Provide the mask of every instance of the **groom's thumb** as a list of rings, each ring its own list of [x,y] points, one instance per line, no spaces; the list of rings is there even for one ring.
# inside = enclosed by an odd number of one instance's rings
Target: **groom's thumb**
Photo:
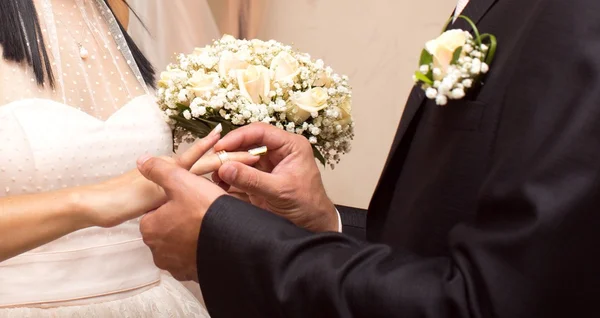
[[[139,158],[137,162],[139,172],[147,179],[162,187],[167,193],[178,183],[175,177],[182,168],[173,163],[160,158],[144,156]]]
[[[226,162],[218,171],[218,176],[222,181],[243,191],[249,194],[258,195],[270,198],[271,197],[277,197],[279,188],[276,176],[263,172],[251,167],[238,162]]]

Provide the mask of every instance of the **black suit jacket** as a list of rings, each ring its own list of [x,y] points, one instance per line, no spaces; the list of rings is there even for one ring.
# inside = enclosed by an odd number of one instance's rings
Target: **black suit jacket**
[[[471,0],[464,13],[476,21],[480,31],[497,35],[499,48],[483,87],[463,100],[451,101],[443,108],[424,98],[421,89],[413,89],[382,176],[368,211],[368,243],[338,234],[312,234],[293,226],[289,222],[226,196],[214,203],[203,222],[198,249],[198,271],[207,306],[213,317],[590,317],[600,313],[597,301],[600,297],[600,38],[600,1],[594,0]],[[451,27],[469,28],[461,22]]]

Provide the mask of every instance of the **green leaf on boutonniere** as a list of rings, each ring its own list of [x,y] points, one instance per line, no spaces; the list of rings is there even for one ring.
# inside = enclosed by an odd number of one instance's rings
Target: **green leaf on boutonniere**
[[[323,155],[321,153],[317,148],[315,145],[311,145],[313,150],[313,154],[316,159],[325,167],[326,165],[325,159]]]
[[[485,63],[489,66],[492,62],[494,58],[497,46],[497,41],[495,36],[491,34],[484,34],[482,35],[481,36],[481,40],[484,44],[488,45],[488,52],[486,52]]]
[[[415,77],[420,81],[430,85],[433,85],[433,81],[428,77],[419,71],[416,71],[415,73]]]
[[[423,49],[421,54],[419,62],[419,66],[426,65],[430,65],[433,61],[433,56],[425,49]]]
[[[459,47],[453,52],[453,56],[451,61],[450,64],[453,65],[457,64],[458,61],[461,55],[463,48],[464,47]]]

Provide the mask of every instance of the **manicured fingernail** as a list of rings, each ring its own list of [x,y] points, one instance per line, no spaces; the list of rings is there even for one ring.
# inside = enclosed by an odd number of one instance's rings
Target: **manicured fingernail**
[[[249,153],[254,156],[260,156],[266,154],[268,150],[266,146],[263,146],[248,150]]]
[[[220,122],[211,132],[210,135],[213,136],[220,134],[222,131],[223,130],[222,125]]]
[[[142,165],[151,158],[151,156],[147,154],[145,154],[138,158],[137,163],[137,164],[141,166]]]

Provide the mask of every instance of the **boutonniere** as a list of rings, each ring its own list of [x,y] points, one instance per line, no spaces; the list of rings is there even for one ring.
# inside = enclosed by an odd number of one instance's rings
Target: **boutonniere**
[[[480,34],[472,20],[465,16],[458,17],[464,19],[472,26],[473,34],[459,29],[445,31],[437,38],[426,43],[421,55],[419,63],[420,67],[414,74],[413,80],[422,87],[427,98],[435,100],[437,105],[445,106],[449,99],[462,99],[469,90],[481,84],[483,75],[488,72],[495,53],[497,44],[495,36],[490,34]]]

